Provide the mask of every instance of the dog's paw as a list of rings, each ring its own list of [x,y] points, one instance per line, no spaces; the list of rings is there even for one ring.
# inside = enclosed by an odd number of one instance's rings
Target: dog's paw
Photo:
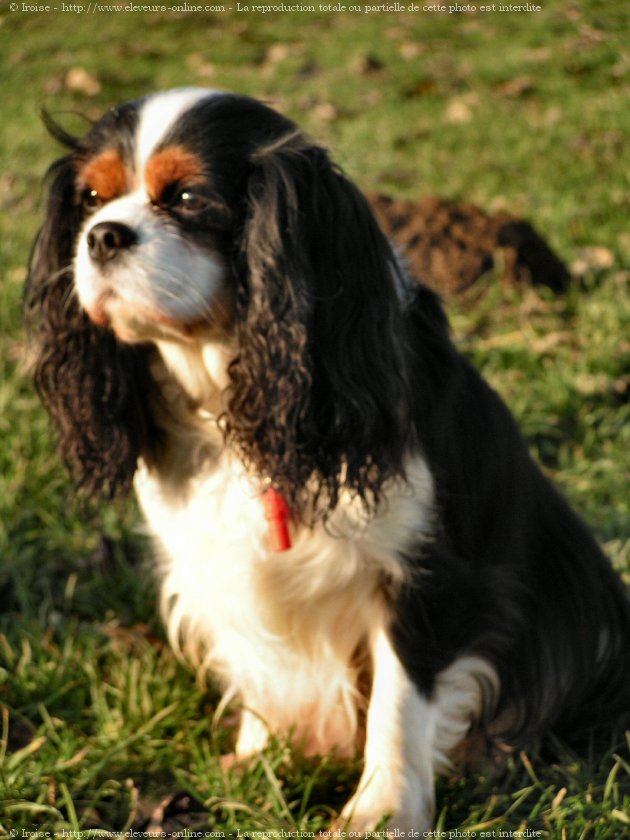
[[[337,831],[357,837],[400,837],[402,832],[428,832],[432,826],[434,815],[434,800],[432,788],[428,790],[421,785],[412,785],[408,781],[395,784],[389,779],[389,785],[378,773],[359,784],[357,791],[344,807],[340,816],[333,826],[333,831]]]
[[[375,838],[375,836],[386,838],[394,836],[393,829],[390,830],[387,826],[387,818],[382,814],[378,815],[356,814],[352,817],[346,816],[342,815],[331,824],[329,831],[326,833],[328,837],[343,840],[351,835],[354,838]]]

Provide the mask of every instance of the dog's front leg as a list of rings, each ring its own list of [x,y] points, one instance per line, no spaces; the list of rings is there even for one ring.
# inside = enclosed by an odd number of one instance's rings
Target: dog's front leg
[[[372,831],[386,815],[387,829],[405,831],[430,829],[434,814],[434,777],[433,757],[436,723],[434,706],[413,684],[401,664],[385,631],[379,628],[371,642],[373,666],[373,683],[367,718],[364,768],[357,791],[343,810],[339,825],[346,830],[359,831]]]

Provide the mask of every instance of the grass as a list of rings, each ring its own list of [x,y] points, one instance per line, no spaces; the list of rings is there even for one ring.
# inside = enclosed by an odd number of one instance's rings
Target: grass
[[[456,337],[514,410],[538,459],[593,527],[619,570],[630,583],[630,307],[627,161],[622,149],[630,124],[627,100],[630,75],[627,4],[605,0],[548,0],[536,14],[214,14],[30,14],[0,9],[0,72],[4,81],[0,154],[0,434],[0,802],[0,831],[126,831],[156,825],[214,831],[316,832],[327,826],[358,778],[359,766],[304,760],[278,742],[250,767],[225,772],[218,759],[232,744],[228,721],[213,719],[218,697],[213,688],[202,690],[165,644],[144,540],[133,501],[110,508],[78,502],[58,463],[45,417],[25,373],[20,298],[28,249],[42,210],[41,176],[56,153],[37,115],[43,105],[79,131],[84,123],[75,112],[96,116],[107,106],[151,89],[192,83],[237,90],[268,99],[334,148],[337,159],[364,188],[409,197],[433,193],[523,215],[533,221],[568,263],[580,263],[580,281],[561,301],[528,289],[502,289],[493,276],[485,279],[486,293],[449,304]],[[630,837],[630,768],[625,752],[586,761],[567,753],[553,763],[535,755],[514,755],[502,777],[474,774],[438,783],[439,830],[450,836],[512,836],[518,831],[561,840]]]

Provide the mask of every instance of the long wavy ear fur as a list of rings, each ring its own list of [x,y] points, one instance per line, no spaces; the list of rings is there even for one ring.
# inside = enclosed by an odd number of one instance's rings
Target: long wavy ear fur
[[[50,174],[53,178],[45,220],[33,246],[25,295],[25,317],[31,345],[33,375],[39,391],[58,429],[61,454],[82,487],[90,494],[103,493],[110,496],[129,490],[140,453],[150,455],[151,421],[147,407],[147,395],[151,386],[145,348],[121,346],[111,333],[92,324],[80,308],[73,290],[72,262],[75,240],[82,219],[76,203],[72,154],[53,164]],[[76,145],[66,134],[55,132],[68,145]]]
[[[403,453],[408,440],[407,391],[399,301],[395,284],[396,264],[390,247],[362,195],[331,163],[325,150],[310,143],[297,131],[256,153],[248,183],[248,209],[237,266],[239,353],[231,366],[232,394],[226,421],[227,434],[246,462],[285,496],[296,516],[310,517],[335,508],[342,487],[359,496],[370,510],[378,504],[384,480],[403,473]],[[314,490],[319,511],[311,509]]]

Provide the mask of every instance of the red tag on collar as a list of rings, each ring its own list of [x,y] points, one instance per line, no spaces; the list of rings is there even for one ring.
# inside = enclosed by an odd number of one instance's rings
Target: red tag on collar
[[[290,549],[292,545],[289,529],[290,510],[286,501],[282,494],[270,487],[263,495],[263,500],[265,512],[265,517],[269,524],[269,535],[271,546],[274,551],[284,551]]]

